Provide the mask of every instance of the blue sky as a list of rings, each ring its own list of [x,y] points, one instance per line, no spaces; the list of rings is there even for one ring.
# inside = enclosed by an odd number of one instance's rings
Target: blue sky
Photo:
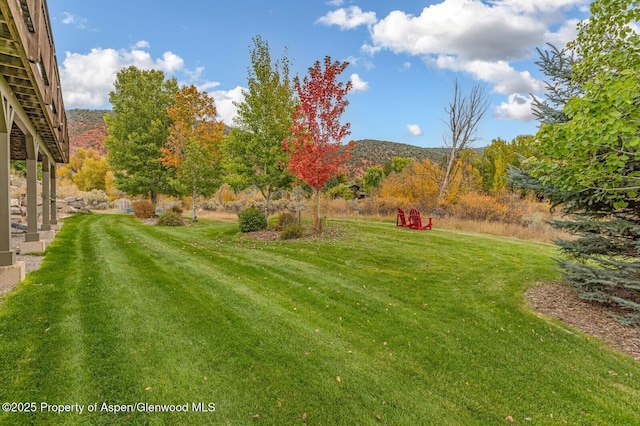
[[[491,104],[479,130],[477,146],[487,145],[497,136],[509,141],[519,134],[534,134],[537,126],[530,112],[531,94],[541,96],[544,92],[543,77],[533,62],[538,58],[534,48],[550,43],[560,47],[575,37],[576,23],[588,17],[589,0],[390,0],[236,0],[232,1],[190,0],[179,2],[156,0],[113,0],[106,2],[79,0],[48,1],[66,108],[109,109],[108,96],[118,71],[129,65],[163,70],[167,76],[175,76],[181,84],[194,84],[214,97],[219,115],[230,125],[236,110],[232,102],[242,100],[242,88],[246,86],[253,37],[259,35],[270,44],[272,58],[280,58],[287,47],[293,75],[305,76],[308,67],[326,56],[351,63],[341,77],[354,83],[342,121],[351,123],[351,139],[379,139],[428,147],[443,146],[447,115],[445,110],[452,98],[455,78],[465,94],[477,83],[484,88]]]

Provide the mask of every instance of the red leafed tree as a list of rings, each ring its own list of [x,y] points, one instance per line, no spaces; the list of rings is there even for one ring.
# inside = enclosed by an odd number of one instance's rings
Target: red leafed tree
[[[348,62],[332,62],[328,55],[324,60],[324,70],[319,60],[308,69],[309,73],[301,82],[298,77],[294,77],[294,86],[298,94],[299,102],[294,112],[290,138],[284,141],[285,149],[290,152],[289,169],[296,177],[305,182],[315,190],[317,206],[314,222],[315,231],[320,231],[320,191],[331,177],[337,174],[343,162],[348,159],[352,143],[343,149],[341,140],[350,134],[350,123],[340,124],[340,118],[348,103],[346,96],[351,88],[351,82],[344,83],[337,81],[338,76],[347,68]]]

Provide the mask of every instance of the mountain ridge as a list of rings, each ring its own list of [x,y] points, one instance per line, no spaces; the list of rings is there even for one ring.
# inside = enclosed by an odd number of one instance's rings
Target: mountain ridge
[[[418,160],[429,159],[437,162],[441,160],[446,151],[446,148],[426,148],[404,143],[370,139],[356,140],[349,159],[345,164],[346,171],[351,176],[362,176],[368,167],[381,166],[391,161],[393,157],[406,157]],[[106,150],[104,144],[104,139],[107,135],[107,129],[103,118],[110,110],[71,109],[66,111],[69,129],[70,141],[70,151],[72,156],[79,148],[96,150],[102,155],[106,155]]]

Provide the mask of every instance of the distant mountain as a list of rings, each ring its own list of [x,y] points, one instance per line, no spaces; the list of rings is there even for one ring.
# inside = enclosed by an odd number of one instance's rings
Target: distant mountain
[[[406,157],[418,160],[429,159],[439,162],[445,153],[444,148],[425,148],[407,144],[385,141],[366,139],[356,141],[346,166],[347,171],[350,176],[362,176],[368,167],[381,166],[391,161],[392,157]],[[70,140],[70,149],[72,154],[79,148],[87,149],[92,148],[104,155],[106,153],[104,142],[107,132],[103,117],[112,111],[107,110],[71,109],[66,111],[68,120]]]
[[[399,157],[412,158],[418,160],[428,159],[439,162],[446,153],[445,149],[441,148],[427,148],[401,143],[367,139],[355,141],[355,145],[351,151],[351,155],[345,166],[350,176],[362,176],[368,167],[381,166],[391,161],[393,157]]]
[[[70,153],[74,154],[77,148],[87,149],[92,148],[103,155],[107,153],[104,146],[104,139],[108,133],[103,119],[104,115],[110,112],[110,110],[66,109],[70,141]]]

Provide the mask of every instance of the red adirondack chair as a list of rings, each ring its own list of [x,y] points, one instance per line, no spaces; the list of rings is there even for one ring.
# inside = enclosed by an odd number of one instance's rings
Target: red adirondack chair
[[[428,223],[423,225],[421,220],[421,216],[419,211],[415,209],[411,209],[410,213],[409,228],[416,230],[421,230],[432,229],[432,218],[430,217]]]
[[[405,214],[403,210],[400,208],[398,208],[398,210],[396,222],[396,226],[407,227],[409,227],[409,223],[406,222]]]

